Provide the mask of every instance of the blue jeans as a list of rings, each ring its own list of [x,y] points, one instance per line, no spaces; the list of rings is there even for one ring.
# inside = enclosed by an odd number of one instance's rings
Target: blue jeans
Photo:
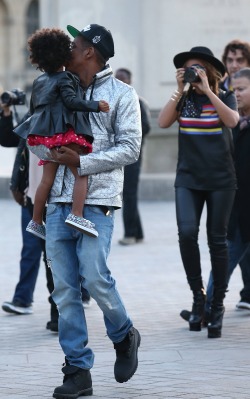
[[[235,232],[235,234],[233,240],[228,240],[229,261],[228,274],[228,279],[227,281],[229,282],[231,276],[234,270],[239,263],[244,257],[247,251],[250,247],[250,243],[248,242],[244,242],[242,241],[240,231],[238,227]],[[213,276],[211,271],[210,274],[209,279],[207,287],[207,291],[206,310],[209,310],[211,303],[213,295],[213,287],[214,289]]]
[[[54,284],[53,298],[58,307],[59,313],[59,341],[69,364],[85,369],[89,369],[93,366],[94,355],[91,349],[86,346],[88,342],[88,334],[84,310],[81,298],[81,285],[83,285],[101,309],[104,315],[104,320],[108,336],[114,343],[122,341],[132,326],[132,323],[127,314],[122,301],[116,288],[116,284],[107,265],[107,259],[110,249],[114,223],[114,210],[111,209],[110,215],[106,216],[100,206],[84,206],[84,217],[94,223],[99,234],[98,238],[90,237],[67,226],[64,221],[71,210],[71,204],[49,204],[47,209],[46,238],[46,249],[48,262],[52,269]]]
[[[22,233],[23,245],[21,253],[20,268],[20,274],[19,281],[16,287],[14,292],[13,301],[18,301],[22,305],[26,306],[31,304],[33,301],[33,295],[38,274],[39,270],[41,256],[42,250],[42,240],[38,238],[26,231],[26,228],[32,216],[28,207],[21,207],[21,219]]]
[[[250,302],[250,244],[243,258],[239,263],[240,269],[241,269],[243,284],[243,288],[240,292],[240,300],[243,301]]]

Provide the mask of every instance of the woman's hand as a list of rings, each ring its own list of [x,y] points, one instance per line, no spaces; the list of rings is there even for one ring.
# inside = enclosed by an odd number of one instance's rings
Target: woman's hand
[[[184,80],[184,76],[185,68],[180,68],[176,70],[176,78],[178,87],[178,91],[181,93],[183,92],[185,85]]]
[[[211,91],[206,73],[204,69],[193,67],[194,68],[195,68],[198,75],[200,79],[200,81],[195,83],[192,83],[192,86],[199,89],[202,93],[206,94],[210,91]]]

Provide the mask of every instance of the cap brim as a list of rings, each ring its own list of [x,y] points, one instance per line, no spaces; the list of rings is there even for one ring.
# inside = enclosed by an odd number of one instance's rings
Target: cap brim
[[[70,34],[75,38],[77,36],[81,34],[81,32],[72,26],[71,25],[67,25],[67,29]]]

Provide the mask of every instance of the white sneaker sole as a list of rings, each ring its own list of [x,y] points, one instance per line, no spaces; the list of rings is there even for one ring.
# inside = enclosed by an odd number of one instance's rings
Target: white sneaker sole
[[[9,313],[20,315],[26,315],[33,314],[33,310],[32,308],[28,308],[16,306],[9,304],[3,303],[2,308],[5,311]]]
[[[34,230],[29,228],[28,226],[26,229],[26,231],[34,235],[39,238],[44,239],[42,240],[46,240],[46,237],[38,232],[34,231]]]
[[[78,226],[80,225],[72,221],[66,220],[65,222],[68,226],[73,228],[92,237],[98,237],[98,233],[97,231],[93,229],[89,229],[88,227]]]
[[[237,310],[249,310],[250,312],[250,303],[245,302],[241,302],[237,304],[236,307]]]

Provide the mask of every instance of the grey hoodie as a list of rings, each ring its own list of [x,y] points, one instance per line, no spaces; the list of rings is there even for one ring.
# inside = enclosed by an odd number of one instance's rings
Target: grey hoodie
[[[141,122],[140,109],[138,95],[132,87],[114,78],[111,67],[108,64],[105,69],[97,74],[93,84],[88,89],[86,93],[86,99],[98,101],[103,100],[109,102],[110,110],[108,113],[90,113],[89,117],[94,138],[93,147],[93,153],[80,156],[80,167],[78,170],[79,175],[88,175],[88,194],[85,204],[112,206],[118,208],[122,206],[122,200],[121,196],[123,188],[123,167],[128,164],[134,163],[139,157],[141,142]],[[62,165],[59,166],[49,199],[48,203],[63,202],[72,202],[72,197],[74,181],[74,177],[69,169]]]

